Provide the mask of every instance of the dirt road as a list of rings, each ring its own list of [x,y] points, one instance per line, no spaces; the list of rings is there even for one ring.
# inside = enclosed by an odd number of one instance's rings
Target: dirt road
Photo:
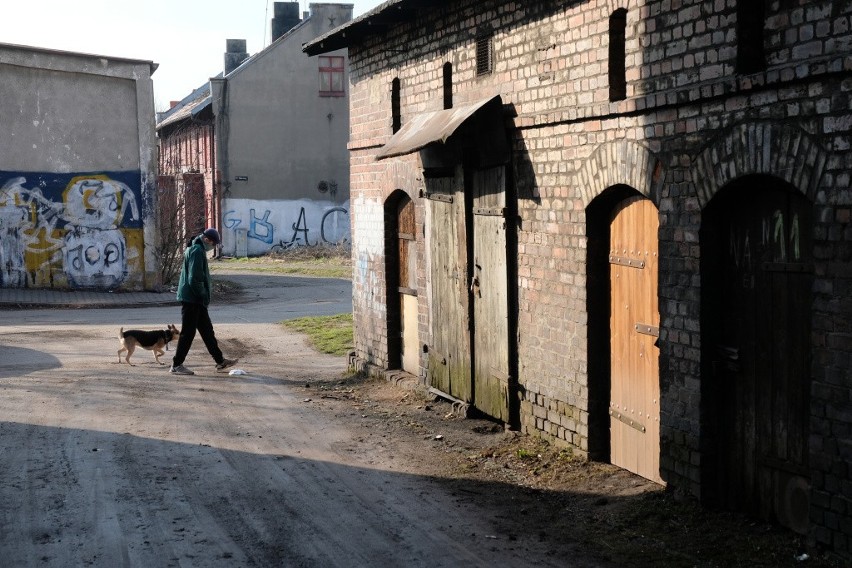
[[[0,564],[4,566],[140,566],[564,566],[567,562],[530,538],[509,538],[495,526],[494,512],[453,494],[431,477],[412,470],[390,442],[364,440],[364,431],[376,417],[371,411],[352,407],[326,408],[316,396],[318,386],[335,386],[345,371],[346,360],[316,354],[297,336],[271,321],[246,321],[248,306],[213,307],[211,311],[225,356],[238,356],[245,375],[218,374],[198,338],[187,361],[196,376],[172,376],[146,351],[137,350],[132,359],[136,366],[117,363],[117,329],[129,323],[154,330],[177,317],[175,308],[54,311],[3,311],[0,329]],[[571,566],[600,565],[575,555]]]

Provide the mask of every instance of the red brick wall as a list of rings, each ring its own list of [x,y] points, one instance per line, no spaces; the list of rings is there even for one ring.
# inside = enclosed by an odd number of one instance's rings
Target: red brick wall
[[[852,549],[852,435],[852,393],[850,389],[852,344],[852,241],[850,172],[852,168],[852,58],[849,54],[852,8],[846,2],[768,2],[765,38],[767,71],[736,75],[736,1],[649,1],[640,7],[624,1],[554,2],[469,1],[423,12],[415,23],[391,28],[386,35],[351,47],[351,172],[356,355],[381,368],[387,363],[383,245],[383,203],[394,189],[405,189],[418,205],[418,251],[423,259],[422,173],[417,154],[377,162],[372,157],[391,136],[390,82],[397,76],[401,81],[403,125],[416,114],[442,108],[442,65],[452,62],[455,106],[499,93],[507,107],[520,223],[518,234],[518,379],[522,387],[521,420],[523,430],[589,450],[589,368],[586,265],[588,205],[611,185],[626,184],[650,197],[660,210],[661,414],[662,469],[671,488],[696,495],[702,494],[700,252],[699,231],[703,206],[727,183],[747,173],[770,174],[790,184],[814,202],[816,275],[813,311],[813,357],[811,437],[812,539],[847,553]],[[616,8],[627,8],[627,99],[608,103],[608,17]],[[478,26],[488,23],[494,28],[494,74],[476,78],[474,39]],[[429,343],[428,296],[425,267],[419,273],[422,342]]]

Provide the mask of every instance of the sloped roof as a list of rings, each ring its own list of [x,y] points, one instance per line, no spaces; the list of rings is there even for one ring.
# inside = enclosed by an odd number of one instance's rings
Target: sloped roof
[[[450,109],[428,112],[417,115],[402,127],[377,154],[376,160],[412,153],[434,143],[445,143],[461,125],[481,109],[490,103],[498,117],[502,109],[501,96],[497,95],[461,106]]]
[[[164,127],[196,116],[212,103],[212,98],[209,81],[181,100],[176,106],[162,114],[160,119],[155,129],[159,130]],[[310,18],[305,18],[288,30],[275,40],[258,52],[248,57],[227,75],[220,73],[214,78],[230,78],[266,54],[274,47],[281,43],[294,34],[296,30],[305,25]]]
[[[367,37],[384,33],[389,28],[396,24],[413,20],[420,9],[436,8],[446,4],[446,0],[388,0],[370,11],[310,41],[303,44],[303,51],[309,55],[316,55],[338,50],[357,43]]]
[[[212,97],[210,91],[210,86],[209,81],[199,87],[173,107],[161,115],[160,120],[156,126],[157,130],[167,126],[195,116],[210,105],[212,101]],[[221,72],[218,77],[222,76]]]

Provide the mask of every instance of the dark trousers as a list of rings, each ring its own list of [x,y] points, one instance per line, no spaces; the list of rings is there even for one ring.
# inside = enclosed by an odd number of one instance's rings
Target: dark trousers
[[[208,351],[217,364],[222,362],[224,358],[216,340],[212,323],[209,316],[207,308],[203,304],[188,303],[184,302],[181,309],[182,321],[179,338],[175,354],[173,358],[173,366],[183,365],[197,331],[201,336]]]

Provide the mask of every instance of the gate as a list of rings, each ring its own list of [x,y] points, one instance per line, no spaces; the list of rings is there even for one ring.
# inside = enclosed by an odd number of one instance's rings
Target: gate
[[[623,200],[615,207],[610,222],[610,402],[609,406],[611,463],[656,482],[663,483],[659,470],[660,447],[660,396],[658,339],[659,335],[658,282],[658,213],[654,203],[643,197],[635,196]]]

